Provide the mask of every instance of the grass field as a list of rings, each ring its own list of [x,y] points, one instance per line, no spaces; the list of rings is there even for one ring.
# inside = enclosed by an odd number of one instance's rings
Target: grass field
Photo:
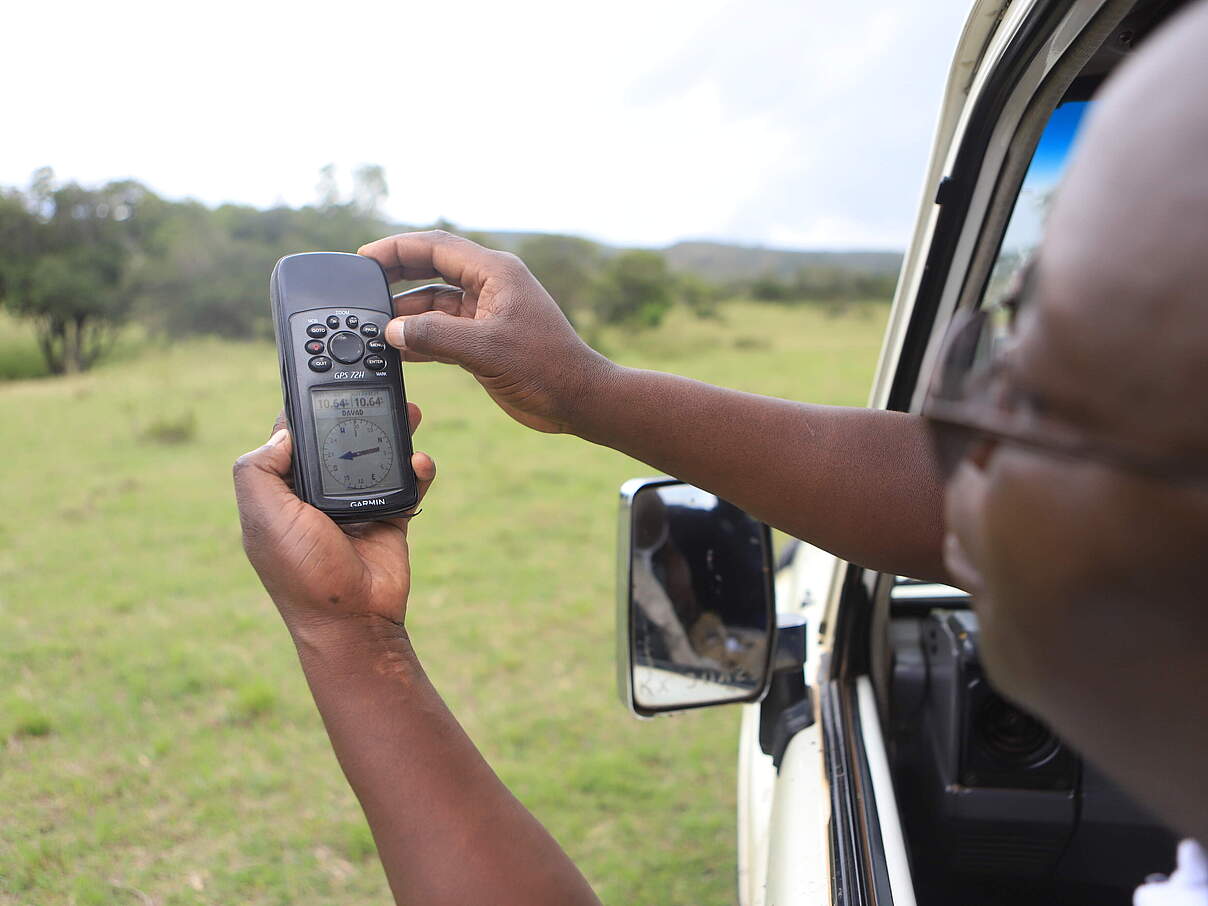
[[[237,455],[263,441],[280,403],[274,353],[270,346],[197,341],[173,347],[146,342],[135,359],[107,361],[85,376],[0,382],[0,435],[6,455],[0,535],[0,904],[247,904],[383,904],[391,902],[367,828],[329,748],[283,627],[241,552],[229,468]],[[621,711],[612,686],[615,492],[622,479],[651,470],[610,450],[527,431],[499,412],[460,369],[426,364],[407,369],[408,393],[426,412],[416,445],[436,458],[441,473],[412,532],[414,587],[408,618],[415,644],[436,684],[501,776],[556,835],[609,904],[724,904],[734,902],[734,769],[737,711],[725,708],[639,724]],[[719,320],[702,321],[678,311],[664,327],[634,339],[606,332],[600,342],[616,358],[759,392],[855,405],[865,402],[887,308],[868,304],[836,317],[815,306],[789,308],[734,303]],[[31,337],[6,321],[0,375],[37,374]]]

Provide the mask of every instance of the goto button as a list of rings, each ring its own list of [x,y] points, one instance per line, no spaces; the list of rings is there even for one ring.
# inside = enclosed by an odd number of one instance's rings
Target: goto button
[[[359,318],[355,315],[350,315],[345,319],[345,323],[348,328],[353,329],[357,328],[359,324]]]
[[[381,339],[371,339],[366,342],[366,347],[369,352],[374,353],[381,353],[385,351],[386,347],[385,341]]]
[[[326,319],[326,324],[329,329],[339,329],[340,321],[337,315],[329,315]]]
[[[325,337],[328,332],[327,328],[321,324],[311,324],[306,329],[306,333],[311,337],[316,339]]]
[[[328,351],[333,358],[344,364],[351,364],[360,360],[364,352],[364,348],[361,339],[353,333],[346,331],[342,331],[333,335],[328,342]]]
[[[322,341],[318,340],[310,340],[305,343],[305,351],[311,355],[318,355],[324,351],[324,345]]]
[[[360,330],[363,335],[368,338],[373,338],[378,336],[380,332],[379,327],[375,324],[371,322],[360,325]]]
[[[386,367],[386,363],[383,357],[376,355],[370,355],[365,358],[364,363],[365,367],[371,370],[380,371]]]
[[[332,367],[332,360],[326,356],[315,356],[309,360],[309,366],[312,371],[319,372],[324,372],[329,371]]]

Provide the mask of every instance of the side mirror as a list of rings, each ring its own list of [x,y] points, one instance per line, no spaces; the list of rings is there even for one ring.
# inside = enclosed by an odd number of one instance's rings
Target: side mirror
[[[619,693],[623,703],[639,717],[721,704],[759,701],[767,691],[776,629],[771,533],[768,527],[717,496],[670,478],[629,480],[622,486],[619,525],[617,656]]]

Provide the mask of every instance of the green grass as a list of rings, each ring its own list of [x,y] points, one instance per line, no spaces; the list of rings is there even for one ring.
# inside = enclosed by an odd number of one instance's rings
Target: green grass
[[[0,345],[0,380],[12,380],[44,377],[49,373],[38,346],[34,330],[30,323],[16,318],[4,311],[0,311],[0,335],[4,338]]]
[[[229,464],[264,438],[280,405],[274,353],[269,346],[199,341],[152,349],[131,362],[110,359],[85,376],[0,383],[0,423],[7,457],[0,528],[0,904],[383,904],[391,901],[367,829],[335,762],[282,625],[241,552]],[[604,448],[527,431],[498,412],[461,369],[427,364],[407,369],[408,394],[426,411],[417,446],[434,454],[441,473],[412,532],[415,577],[407,622],[432,679],[505,781],[561,841],[608,904],[727,904],[734,898],[734,776],[737,711],[720,709],[650,722],[632,721],[615,701],[612,660],[615,493],[620,481],[651,469]],[[633,337],[606,331],[599,340],[619,360],[781,396],[854,404],[865,401],[887,308],[869,305],[837,317],[819,309],[733,304],[719,321],[699,321],[679,311],[657,331]],[[0,348],[0,363],[23,356]]]

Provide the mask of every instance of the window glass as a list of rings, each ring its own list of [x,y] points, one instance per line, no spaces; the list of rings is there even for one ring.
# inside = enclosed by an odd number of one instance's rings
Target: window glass
[[[1053,113],[1041,137],[1021,187],[991,274],[983,305],[995,304],[1010,286],[1015,273],[1031,256],[1040,242],[1058,183],[1065,170],[1071,150],[1085,115],[1092,105],[1092,101],[1075,101],[1060,104]]]
[[[992,270],[982,305],[996,304],[1011,286],[1015,274],[1031,257],[1043,236],[1048,213],[1080,127],[1094,101],[1073,101],[1060,104],[1050,117],[1026,173]],[[950,598],[966,598],[965,592],[945,586],[898,576],[892,593],[893,601],[941,603]]]

